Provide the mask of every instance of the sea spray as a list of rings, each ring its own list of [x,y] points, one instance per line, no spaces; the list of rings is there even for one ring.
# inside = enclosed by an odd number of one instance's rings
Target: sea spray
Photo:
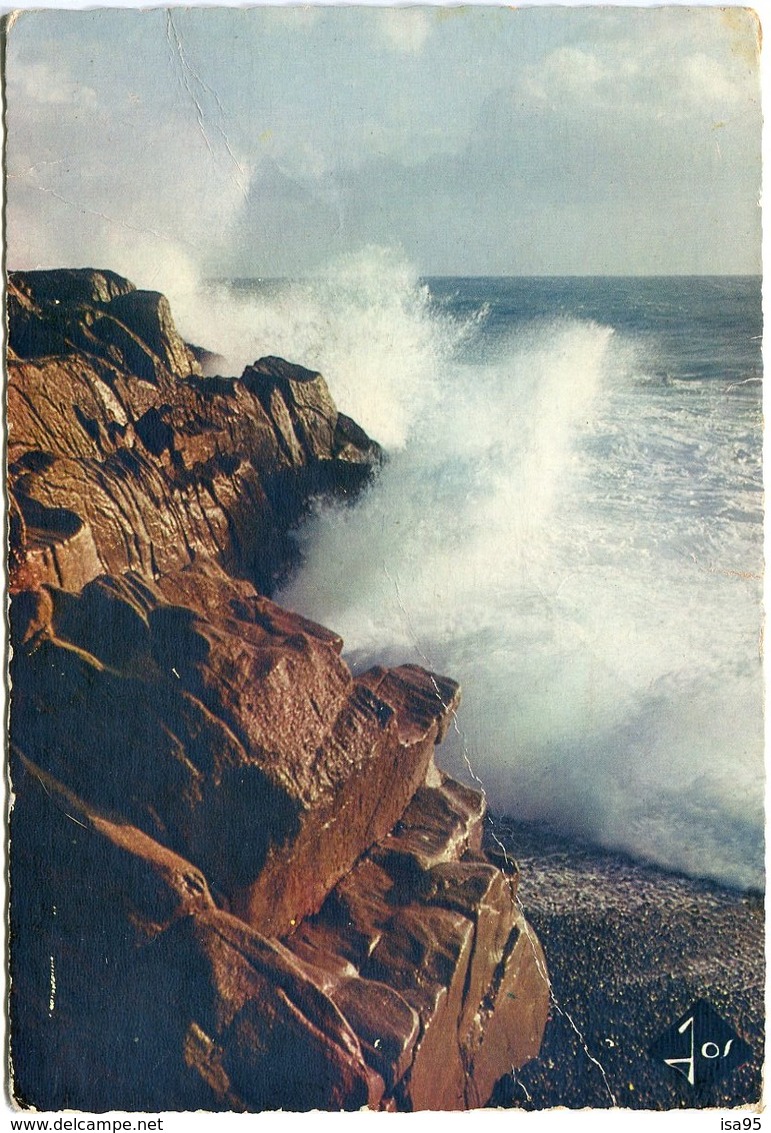
[[[640,301],[639,329],[623,323],[606,282],[586,291],[593,303],[565,303],[569,285],[535,283],[553,307],[522,317],[503,281],[426,287],[394,257],[379,252],[346,262],[324,279],[240,289],[232,332],[250,328],[243,357],[279,352],[324,372],[340,408],[358,418],[389,449],[389,459],[375,483],[353,507],[322,505],[297,535],[305,565],[278,599],[342,633],[352,667],[414,660],[459,679],[465,689],[457,733],[451,733],[439,756],[450,771],[464,776],[468,757],[493,809],[532,820],[680,869],[742,885],[759,885],[762,877],[762,697],[758,651],[760,550],[759,423],[756,390],[694,373],[695,347],[686,322],[681,329],[689,354],[680,379],[674,335],[663,358]],[[646,292],[626,282],[630,303]]]
[[[267,354],[280,355],[323,373],[332,384],[336,403],[391,452],[404,446],[408,435],[433,400],[443,394],[440,377],[458,345],[478,316],[464,321],[441,314],[432,301],[428,289],[398,255],[385,248],[371,248],[363,253],[342,257],[317,278],[295,281],[277,280],[211,281],[205,288],[179,297],[180,325],[189,334],[206,335],[206,348],[221,355],[223,371],[237,374],[257,358]]]

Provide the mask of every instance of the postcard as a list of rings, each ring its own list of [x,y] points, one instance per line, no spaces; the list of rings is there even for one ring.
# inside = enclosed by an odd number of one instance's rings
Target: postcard
[[[17,10],[4,20],[7,586],[9,605],[8,1093],[13,1129],[165,1129],[164,1120],[276,1114],[533,1113],[720,1110],[723,1129],[760,1129],[765,1028],[760,18],[742,7],[236,6]]]

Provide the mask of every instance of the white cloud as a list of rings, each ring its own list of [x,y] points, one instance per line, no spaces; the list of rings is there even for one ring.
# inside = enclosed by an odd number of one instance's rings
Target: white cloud
[[[431,15],[425,9],[411,8],[391,8],[378,13],[380,25],[387,47],[408,54],[416,54],[422,51],[431,30]]]
[[[608,67],[594,54],[583,49],[570,46],[565,46],[553,51],[536,67],[529,67],[523,73],[521,85],[524,93],[540,101],[573,97],[586,98],[595,94],[599,85],[608,78]]]
[[[575,116],[590,111],[611,111],[619,117],[624,114],[655,118],[663,113],[673,120],[721,111],[726,115],[758,98],[757,68],[748,67],[736,53],[719,58],[717,50],[684,50],[663,38],[654,37],[650,42],[620,39],[593,49],[582,46],[561,46],[548,53],[538,64],[522,70],[518,86],[521,96],[538,104],[567,107]]]
[[[283,3],[271,8],[270,17],[275,26],[289,29],[293,31],[312,28],[318,21],[319,9],[309,4],[298,6],[289,4],[285,5]]]
[[[494,16],[457,8],[453,19],[429,9],[334,9],[251,10],[214,16],[189,10],[176,19],[184,57],[169,47],[161,14],[128,17],[108,11],[70,22],[37,13],[20,23],[9,43],[8,170],[9,240],[14,266],[111,260],[143,283],[180,257],[194,257],[207,271],[291,273],[366,242],[400,241],[421,266],[505,271],[510,263],[574,269],[577,260],[551,256],[555,215],[564,216],[562,243],[593,232],[609,233],[591,267],[634,270],[643,260],[625,232],[634,227],[641,247],[661,246],[672,269],[694,263],[691,245],[704,242],[694,219],[719,213],[734,245],[754,255],[759,123],[756,58],[745,18],[737,28],[703,10],[613,10],[568,14],[499,10]],[[678,239],[654,230],[658,215],[669,210]]]
[[[681,68],[681,89],[684,96],[689,98],[694,105],[715,104],[730,108],[742,102],[747,96],[747,84],[743,75],[731,75],[725,65],[704,53],[697,53],[685,58]]]
[[[18,65],[9,74],[9,86],[16,89],[15,96],[37,103],[63,106],[68,105],[95,105],[97,100],[96,92],[90,87],[78,83],[46,60]]]

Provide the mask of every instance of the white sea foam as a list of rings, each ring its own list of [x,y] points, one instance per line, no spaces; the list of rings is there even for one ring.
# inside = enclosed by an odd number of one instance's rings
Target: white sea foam
[[[567,319],[503,335],[477,365],[468,338],[486,331],[472,319],[461,325],[433,307],[427,292],[398,259],[379,251],[339,265],[326,279],[283,287],[263,297],[227,295],[231,323],[213,347],[233,356],[232,341],[242,344],[238,365],[262,353],[279,353],[324,371],[337,402],[388,448],[390,458],[376,482],[353,507],[321,506],[299,534],[305,565],[278,600],[340,631],[353,667],[412,659],[457,678],[465,689],[457,733],[443,746],[441,760],[454,773],[464,774],[468,757],[494,809],[537,820],[673,867],[743,885],[760,884],[762,860],[762,730],[760,705],[758,539],[741,467],[747,442],[718,393],[690,389],[687,404],[675,389],[644,380],[635,346],[607,326]]]
[[[401,258],[385,248],[373,248],[364,253],[342,257],[321,277],[290,283],[279,281],[265,284],[257,296],[253,290],[213,284],[204,291],[177,296],[174,310],[183,333],[205,339],[206,348],[224,356],[223,367],[227,373],[237,373],[261,355],[280,355],[323,373],[331,381],[337,404],[390,450],[402,448],[419,418],[437,395],[440,376],[464,327],[431,312],[428,288],[421,286]]]

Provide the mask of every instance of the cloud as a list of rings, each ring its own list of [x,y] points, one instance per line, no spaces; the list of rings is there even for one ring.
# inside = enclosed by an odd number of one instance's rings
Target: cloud
[[[91,87],[80,84],[74,80],[62,69],[46,61],[19,64],[9,73],[9,99],[21,98],[34,103],[63,107],[68,105],[95,106],[97,101],[97,94]]]
[[[242,275],[253,274],[255,264],[260,264],[260,274],[271,275],[293,274],[301,263],[306,270],[344,249],[346,236],[343,204],[334,178],[319,178],[310,171],[295,171],[270,158],[265,158],[254,171],[247,196],[234,212],[223,250],[227,263],[226,269]]]
[[[759,95],[754,84],[750,85],[747,81],[746,72],[737,74],[730,72],[727,66],[704,53],[694,53],[686,58],[681,65],[679,87],[683,97],[689,99],[692,105],[697,107],[705,105],[718,106],[729,111],[739,108],[750,97]]]
[[[385,44],[390,49],[408,54],[416,54],[422,51],[431,31],[432,17],[426,9],[412,8],[392,8],[378,12],[379,24]]]
[[[581,45],[563,45],[549,52],[536,64],[525,68],[516,87],[522,98],[539,106],[563,107],[575,117],[599,111],[610,111],[620,119],[658,118],[665,113],[671,120],[700,117],[719,109],[725,116],[741,108],[750,111],[759,101],[758,72],[736,53],[725,53],[722,40],[712,46],[712,51],[686,49],[662,37],[653,37],[651,42],[619,36],[615,41],[592,48]]]
[[[595,54],[579,47],[563,46],[549,53],[538,65],[527,67],[518,85],[524,97],[540,102],[561,101],[576,97],[597,99],[603,83],[609,79],[609,67]]]
[[[725,250],[737,271],[756,255],[760,125],[757,62],[747,21],[727,24],[722,14],[699,10],[453,10],[453,18],[428,9],[335,8],[306,11],[179,9],[170,27],[162,12],[28,13],[8,38],[8,233],[10,266],[134,259],[144,272],[182,255],[219,274],[292,274],[369,242],[402,244],[423,271],[623,271],[640,271],[655,253],[660,270],[709,270],[703,233],[710,229],[716,271]]]
[[[104,265],[126,273],[140,286],[172,288],[170,281],[190,276],[193,264],[204,265],[230,238],[230,221],[247,191],[250,173],[237,144],[230,139],[218,97],[189,67],[165,35],[162,21],[145,12],[146,20],[102,12],[57,17],[55,37],[36,13],[16,25],[9,40],[6,157],[9,267]]]

